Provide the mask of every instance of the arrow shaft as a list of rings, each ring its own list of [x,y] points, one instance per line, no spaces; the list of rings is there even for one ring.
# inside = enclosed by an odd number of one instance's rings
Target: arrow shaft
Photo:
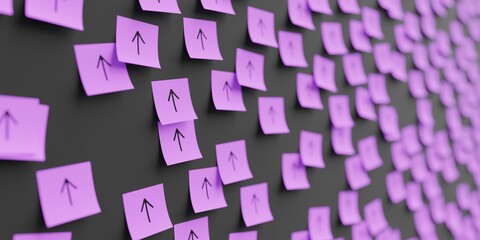
[[[139,45],[140,42],[138,36],[137,39],[137,55],[140,55],[140,43]]]
[[[249,67],[249,77],[251,80],[252,76],[252,69],[253,68]]]
[[[57,12],[58,8],[58,0],[55,0],[54,7],[54,11]]]
[[[227,101],[229,101],[229,89],[227,86],[226,91]]]
[[[5,117],[5,139],[8,140],[9,140],[9,119]]]
[[[181,142],[180,137],[178,137],[178,144],[181,152],[182,151],[183,151],[182,145]]]
[[[66,185],[67,191],[69,202],[72,207],[73,203],[71,196],[70,189],[70,188],[69,184],[67,182],[67,187]]]
[[[172,95],[172,99],[175,112],[177,112],[176,101],[175,103],[175,99]]]
[[[231,162],[232,160],[232,166],[234,171],[236,171],[235,162],[234,158],[232,158]]]
[[[149,224],[151,221],[148,208],[145,204],[146,213],[148,220]]]
[[[255,212],[258,213],[258,210],[257,203],[255,200],[254,203]]]
[[[108,77],[105,66],[104,61],[102,61],[101,64],[102,64],[102,68],[104,73],[105,79],[108,81],[109,80]]]
[[[202,46],[202,50],[206,50],[204,48],[203,35],[200,35],[201,44]]]
[[[209,199],[209,196],[208,185],[205,185],[206,193],[207,199]]]

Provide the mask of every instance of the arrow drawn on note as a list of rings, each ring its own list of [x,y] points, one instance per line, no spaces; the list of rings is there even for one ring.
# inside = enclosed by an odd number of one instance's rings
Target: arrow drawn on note
[[[74,187],[72,188],[77,189],[77,187],[66,178],[65,179],[61,189],[61,193],[63,193],[66,188],[66,191],[68,195],[69,202],[72,207],[73,204],[72,198],[71,196],[70,187]]]

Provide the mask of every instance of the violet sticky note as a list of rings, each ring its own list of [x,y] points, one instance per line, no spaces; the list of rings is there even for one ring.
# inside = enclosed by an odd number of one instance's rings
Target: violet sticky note
[[[235,66],[236,70],[236,74],[238,81],[241,86],[255,89],[263,91],[267,90],[265,85],[264,76],[264,56],[260,54],[237,48],[236,53],[236,61]]]
[[[355,104],[357,113],[361,118],[373,121],[377,121],[377,116],[375,111],[375,107],[371,99],[369,91],[365,88],[361,87],[357,87],[355,97]]]
[[[413,182],[408,182],[406,185],[406,193],[407,191],[406,200],[406,204],[409,210],[413,212],[418,210],[424,206],[424,202],[423,201],[421,188],[420,184]]]
[[[348,82],[351,86],[356,86],[364,84],[368,83],[367,82],[367,78],[363,65],[362,55],[359,53],[350,53],[352,54],[347,54],[343,56],[342,60],[344,71],[345,77]]]
[[[70,232],[54,232],[50,233],[20,233],[14,234],[12,240],[71,240],[72,238],[72,233]]]
[[[308,230],[302,230],[300,231],[296,231],[291,233],[291,235],[290,239],[293,240],[310,240],[309,234]]]
[[[190,197],[194,211],[197,213],[213,210],[221,208],[227,207],[227,204],[225,200],[222,183],[219,174],[217,167],[206,168],[193,170],[189,170],[189,183]]]
[[[315,27],[313,23],[311,11],[308,5],[307,0],[288,0],[288,13],[290,21],[295,25],[303,28],[311,30],[315,30]]]
[[[65,27],[81,31],[85,30],[84,29],[83,18],[83,0],[69,1],[47,0],[25,0],[25,16],[29,18]]]
[[[174,225],[174,239],[177,240],[191,240],[189,239],[196,240],[194,239],[203,240],[210,240],[209,225],[208,217],[204,217],[196,219],[180,223]]]
[[[372,8],[364,6],[363,8],[362,6],[362,21],[364,28],[366,34],[371,37],[380,40],[382,40],[384,37],[381,24],[381,17],[380,13],[376,10]]]
[[[443,192],[441,191],[443,191],[439,183],[437,176],[437,174],[433,173],[430,172],[426,178],[423,182],[423,188],[425,195],[429,201],[431,203],[433,199],[437,198],[442,196]]]
[[[402,143],[404,151],[410,156],[413,156],[419,153],[422,149],[422,147],[419,141],[417,133],[417,129],[415,124],[410,124],[402,128],[401,132],[402,138]]]
[[[372,51],[372,47],[371,46],[370,41],[364,30],[364,26],[363,26],[361,21],[353,19],[349,21],[349,27],[350,41],[354,49],[360,52],[366,52],[368,53]]]
[[[368,88],[370,95],[370,99],[376,104],[389,104],[390,102],[390,98],[388,93],[386,80],[385,75],[381,74],[378,74],[372,73],[368,75]]]
[[[308,67],[308,63],[306,61],[304,53],[303,42],[303,38],[302,34],[293,32],[285,31],[278,31],[279,45],[279,50],[282,61],[285,66],[294,67],[301,67],[303,68]]]
[[[188,84],[188,78],[182,78],[178,79],[151,81],[153,97],[158,118],[161,125],[165,125],[193,120],[197,120],[197,116],[193,107]]]
[[[452,41],[455,45],[460,46],[465,38],[463,26],[460,22],[456,20],[452,20],[449,25],[449,29],[450,37]]]
[[[300,152],[300,155],[302,162],[305,166],[319,168],[325,168],[325,164],[323,158],[322,149],[323,143],[323,139],[322,134],[308,131],[300,131],[300,144],[299,148]]]
[[[196,136],[194,120],[172,124],[164,125],[158,124],[158,128],[160,143],[163,155],[165,161],[168,166],[189,161],[196,160],[202,158],[202,155],[199,149]]]
[[[345,95],[333,95],[329,97],[328,102],[330,119],[332,124],[335,128],[352,128],[355,124],[352,118],[350,113],[349,100],[349,96]]]
[[[306,168],[303,164],[298,153],[282,153],[282,177],[284,185],[287,190],[302,190],[309,189],[310,187],[306,170]]]
[[[313,76],[308,74],[302,73],[297,73],[297,97],[300,104],[303,108],[307,108],[319,110],[323,110],[323,105],[321,101],[319,88],[315,84]]]
[[[178,6],[177,0],[163,0],[159,1],[145,0],[139,0],[140,5],[143,11],[159,12],[166,13],[181,14],[181,12]]]
[[[397,171],[402,172],[409,169],[411,165],[410,163],[410,159],[409,157],[404,150],[402,142],[396,142],[391,144],[391,154],[392,162],[394,166]]]
[[[314,55],[313,64],[313,72],[314,80],[317,86],[322,89],[332,92],[337,92],[337,88],[335,80],[335,61],[325,58],[320,55]]]
[[[332,147],[336,155],[353,155],[355,152],[352,142],[352,128],[338,128],[332,127],[331,132],[331,137]]]
[[[350,187],[353,190],[358,190],[369,185],[371,182],[371,180],[367,172],[363,169],[360,157],[358,156],[354,156],[347,158],[345,161],[345,167],[346,177]]]
[[[308,210],[308,229],[311,240],[322,240],[333,239],[333,235],[331,229],[330,215],[331,213],[330,207],[326,206],[320,207],[310,207]]]
[[[427,89],[432,93],[438,93],[440,89],[441,85],[441,83],[439,73],[437,69],[433,67],[431,67],[424,70],[425,76],[425,80]]]
[[[421,124],[429,126],[433,126],[435,124],[435,120],[433,114],[433,107],[432,102],[428,99],[419,99],[421,100],[417,100],[416,107],[416,112],[418,120]]]
[[[423,77],[423,73],[421,71],[415,70],[410,70],[408,80],[408,84],[411,95],[416,98],[419,99],[428,97],[428,93],[426,89],[425,84]]]
[[[126,222],[132,239],[143,239],[171,228],[173,226],[170,219],[165,199],[164,187],[163,184],[159,184],[122,194]]]
[[[258,112],[260,125],[264,134],[285,134],[290,132],[289,128],[287,124],[285,112],[284,101],[284,97],[258,97]]]
[[[90,162],[84,162],[47,169],[37,171],[36,175],[39,197],[45,224],[49,228],[80,219],[100,213],[101,209],[98,203],[94,185],[92,171]]]
[[[372,135],[373,136],[366,137],[358,141],[357,146],[358,144],[358,148],[359,156],[360,156],[363,168],[367,171],[371,171],[383,165],[383,161],[380,156],[378,150],[376,137]]]
[[[405,31],[406,35],[411,39],[417,42],[421,41],[422,40],[422,36],[420,30],[420,22],[419,17],[415,14],[410,12],[406,12],[404,17],[404,21]]]
[[[389,43],[385,42],[386,43],[378,43],[373,46],[373,53],[375,64],[379,72],[383,74],[387,74],[391,72],[393,67],[393,62],[391,58],[391,47]]]
[[[423,70],[427,69],[429,67],[428,54],[426,46],[420,43],[418,43],[414,45],[412,52],[412,58],[413,62],[418,69]]]
[[[409,38],[407,36],[405,32],[405,28],[404,25],[400,24],[398,24],[394,26],[394,36],[397,49],[403,53],[409,53],[412,51],[413,45],[413,41]]]
[[[219,47],[217,35],[217,26],[215,21],[202,20],[198,19],[188,18],[183,18],[184,30],[184,36],[186,48],[190,58],[195,59],[219,60],[223,60]]]
[[[426,37],[432,40],[436,37],[437,30],[436,25],[436,20],[435,16],[431,15],[432,16],[422,16],[420,19],[421,30]]]
[[[420,15],[426,15],[430,16],[432,13],[432,9],[430,5],[430,1],[420,0],[415,0],[415,8]]]
[[[247,12],[248,18],[247,22],[248,26],[248,31],[251,41],[255,43],[276,48],[278,45],[276,37],[275,24],[275,15],[271,12],[261,9],[249,6],[248,5]]]
[[[358,192],[354,191],[340,191],[338,194],[338,212],[341,223],[345,226],[347,226],[352,225],[358,223],[362,220],[359,212],[358,205]]]
[[[343,36],[341,23],[335,22],[322,22],[321,25],[322,42],[326,51],[329,55],[342,55],[348,53],[348,49],[346,48]]]
[[[381,105],[379,108],[379,125],[385,139],[390,142],[396,141],[400,139],[400,133],[398,119],[398,114],[396,110],[393,106],[385,105]]]
[[[366,222],[359,222],[351,227],[351,230],[352,240],[371,240],[372,238],[368,231],[367,225]]]
[[[244,232],[240,232],[230,233],[229,236],[228,240],[257,240],[258,232],[256,231],[248,231]]]
[[[394,67],[393,67],[391,72],[393,77],[397,80],[403,82],[407,82],[407,77],[408,79],[407,72],[407,66],[406,57],[404,54],[400,53],[394,51],[394,52],[391,53],[392,63]]]
[[[338,5],[340,9],[343,13],[349,14],[353,14],[357,15],[361,13],[360,7],[359,6],[357,0],[337,0]]]
[[[383,209],[383,204],[381,199],[377,198],[368,203],[364,206],[364,213],[365,221],[367,224],[368,229],[371,235],[375,236],[381,232],[383,230],[388,227],[388,223],[385,217]]]
[[[444,223],[446,216],[445,205],[445,201],[443,197],[443,196],[431,200],[429,203],[430,203],[430,208],[432,220],[437,224],[439,224]]]
[[[386,183],[387,193],[391,202],[395,204],[397,204],[406,199],[406,192],[403,175],[401,172],[395,171],[391,171],[393,172],[388,173],[386,177]]]
[[[161,68],[158,53],[158,40],[159,30],[158,26],[120,16],[117,16],[116,35],[116,50],[118,57],[118,61],[133,64],[156,68]]]
[[[224,13],[232,15],[235,15],[235,12],[232,5],[232,1],[230,0],[201,0],[202,5],[204,9],[217,12]]]
[[[114,43],[102,43],[98,44],[80,44],[74,45],[74,49],[76,58],[77,66],[82,84],[87,95],[90,96],[121,91],[130,90],[134,88],[132,84],[125,64],[118,61]]]
[[[315,12],[327,15],[332,15],[333,13],[328,0],[307,0],[309,6],[312,11]]]
[[[216,154],[218,170],[223,183],[225,185],[246,180],[252,178],[253,176],[250,169],[247,156],[246,144],[245,140],[240,140],[236,141],[228,142],[216,145]]]
[[[477,204],[472,202],[472,194],[474,194],[475,193],[471,192],[470,187],[468,184],[469,183],[459,183],[456,188],[456,197],[457,203],[462,210],[466,210],[470,209],[470,204]]]
[[[4,0],[0,2],[0,14],[8,16],[13,16],[14,12],[14,1],[12,0]]]
[[[268,183],[254,184],[256,185],[245,186],[240,188],[240,200],[242,216],[246,226],[249,227],[260,224],[272,221],[274,220],[272,213],[270,209],[268,190]]]
[[[237,80],[235,73],[222,71],[212,70],[211,73],[211,89],[213,102],[216,110],[232,111],[236,111],[245,112],[246,110],[243,98],[242,89]]]

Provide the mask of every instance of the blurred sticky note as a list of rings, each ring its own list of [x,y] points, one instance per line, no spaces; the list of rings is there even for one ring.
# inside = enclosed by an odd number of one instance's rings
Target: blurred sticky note
[[[308,230],[302,230],[300,231],[296,231],[291,233],[291,238],[289,239],[294,240],[310,240],[309,234]]]
[[[328,15],[332,15],[333,13],[332,8],[331,10],[330,4],[328,0],[307,0],[309,6],[311,10],[315,12],[324,14]]]
[[[217,35],[217,25],[215,21],[204,20],[189,18],[183,18],[184,32],[184,36],[186,48],[190,58],[195,59],[220,60],[223,60],[219,47]]]
[[[361,87],[357,87],[355,95],[355,106],[357,113],[361,118],[373,121],[377,121],[377,116],[375,111],[375,107],[371,99],[369,91],[365,88]]]
[[[289,128],[287,124],[285,112],[284,99],[283,97],[258,97],[258,113],[259,117],[260,125],[264,134],[285,134],[290,132]]]
[[[353,155],[355,152],[352,142],[352,128],[337,128],[333,127],[331,131],[331,140],[333,149],[336,155]]]
[[[131,82],[125,63],[120,62],[118,61],[114,43],[102,43],[98,44],[80,44],[74,45],[75,54],[79,73],[82,84],[87,95],[91,96],[121,91],[130,90],[134,88]]]
[[[425,155],[422,152],[412,157],[411,158],[411,175],[414,180],[418,183],[422,183],[429,175],[429,171],[427,167],[425,159]]]
[[[410,156],[414,156],[422,150],[422,147],[418,140],[417,131],[415,124],[410,124],[402,128],[401,132],[402,138],[402,143],[405,153],[406,153]]]
[[[313,74],[315,83],[318,87],[331,92],[337,92],[337,88],[335,78],[335,61],[325,58],[320,55],[314,55],[313,64]]]
[[[309,8],[307,0],[288,0],[288,13],[290,21],[295,25],[303,28],[311,30],[315,30],[315,27],[312,20],[312,16],[310,8]]]
[[[390,99],[387,88],[387,84],[385,76],[386,75],[370,73],[368,77],[368,88],[370,95],[371,100],[376,104],[388,104],[390,103]]]
[[[287,190],[300,190],[309,189],[310,187],[306,170],[306,168],[303,164],[298,153],[282,153],[282,177],[284,185]]]
[[[424,35],[428,38],[433,40],[435,38],[437,31],[436,21],[436,17],[433,15],[423,15],[425,16],[421,16],[420,21],[421,29]],[[428,1],[423,1],[426,2]]]
[[[326,51],[329,55],[342,55],[347,53],[348,49],[346,48],[343,36],[341,23],[333,22],[321,22],[321,30],[322,40],[324,47]]]
[[[240,188],[240,200],[242,216],[246,226],[249,227],[260,224],[268,222],[273,221],[273,216],[270,207],[268,189],[268,183],[254,184],[256,185],[245,186]]]
[[[223,186],[219,175],[217,167],[212,167],[208,168],[189,170],[189,183],[190,197],[194,211],[197,213],[208,211],[221,208],[227,207],[227,203],[226,203],[223,190]]]
[[[352,240],[368,240],[372,239],[371,235],[369,234],[366,222],[359,222],[351,227],[352,235]]]
[[[165,161],[168,166],[180,163],[194,160],[202,158],[202,155],[199,149],[197,140],[196,136],[195,127],[194,121],[187,121],[173,124],[165,125],[158,124],[158,128],[160,143],[163,155]]]
[[[395,171],[391,171],[393,172],[388,173],[386,177],[386,187],[387,193],[391,202],[395,204],[397,204],[406,199],[406,192],[404,180],[403,175],[401,172]]]
[[[330,216],[331,212],[330,207],[326,206],[320,207],[310,207],[308,211],[308,229],[311,240],[320,240],[333,239],[333,235],[331,229]]]
[[[81,31],[85,30],[84,29],[83,18],[83,0],[70,1],[52,0],[25,0],[25,16],[32,19],[38,20],[65,27]]]
[[[405,153],[402,142],[396,142],[391,145],[391,152],[392,162],[394,166],[397,171],[402,172],[410,168],[410,159],[406,153]]]
[[[371,182],[370,178],[367,173],[362,167],[361,161],[360,157],[356,156],[348,157],[345,161],[345,169],[347,180],[351,189],[354,190],[358,190],[364,187],[369,185]]]
[[[272,47],[279,47],[276,39],[275,22],[275,15],[271,12],[260,9],[254,7],[248,6],[247,10],[248,18],[247,22],[248,24],[248,31],[251,41],[255,43],[264,45]]]
[[[391,57],[391,48],[390,43],[386,42],[384,43],[378,43],[373,46],[373,55],[376,67],[380,73],[387,74],[391,72],[393,67],[393,63]],[[369,75],[374,74],[373,72]]]
[[[177,0],[161,0],[156,1],[148,0],[139,0],[142,10],[147,11],[157,12],[168,13],[181,14],[181,12],[178,6]]]
[[[383,230],[388,227],[388,222],[386,221],[383,209],[383,204],[381,199],[378,198],[368,203],[364,206],[364,214],[365,220],[367,224],[368,229],[371,235],[375,236],[378,234]]]
[[[408,82],[409,90],[412,96],[418,99],[424,98],[428,97],[428,93],[426,89],[423,77],[423,73],[419,71],[415,70],[410,70],[408,78]]]
[[[303,42],[303,38],[302,34],[293,32],[285,31],[278,31],[279,45],[279,50],[282,61],[285,66],[294,67],[308,67],[308,63],[306,61],[304,53]]]
[[[246,111],[243,98],[242,89],[237,80],[235,73],[222,71],[212,70],[211,73],[211,89],[213,102],[217,110],[232,111]]]
[[[338,4],[339,7],[342,12],[349,14],[360,14],[361,12],[360,8],[358,4],[357,0],[337,0]]]
[[[359,212],[358,205],[358,192],[354,191],[340,191],[338,194],[338,211],[340,219],[343,225],[346,226],[352,225],[357,223],[361,221],[362,220]]]
[[[12,0],[4,0],[0,2],[0,14],[9,16],[13,16],[14,12],[14,1]]]
[[[319,110],[323,110],[323,105],[321,101],[319,88],[316,85],[313,76],[308,74],[302,73],[297,73],[297,97],[300,104],[303,108],[307,108]]]
[[[349,101],[349,97],[346,95],[331,95],[328,100],[330,120],[332,124],[336,128],[352,128],[355,124],[351,116],[350,112]]]
[[[375,9],[368,7],[364,6],[363,8],[362,6],[362,21],[364,28],[366,34],[371,37],[377,39],[381,40],[385,37],[384,36],[381,25],[381,16],[379,12]]]
[[[228,240],[257,240],[258,232],[256,231],[248,231],[244,232],[240,232],[230,233],[229,236]]]
[[[156,68],[161,68],[158,53],[158,38],[159,30],[158,26],[151,24],[120,16],[117,16],[116,35],[116,50],[118,58],[118,61],[127,63]]]
[[[180,223],[174,225],[174,240],[190,240],[188,239],[196,240],[194,239],[203,240],[210,240],[209,226],[209,222],[208,217],[204,217],[196,219]]]
[[[143,239],[168,229],[172,228],[172,224],[169,215],[165,199],[164,186],[163,184],[159,184],[141,189],[126,193],[122,195],[126,221],[132,239]]]
[[[181,79],[161,80],[151,82],[153,97],[158,118],[161,125],[165,125],[198,119],[193,107],[187,78],[179,78]]]
[[[363,64],[362,55],[359,53],[350,53],[352,54],[348,54],[344,55],[342,60],[345,76],[346,79],[351,86],[356,86],[364,84],[368,83],[367,82],[367,76],[366,76]]]
[[[419,14],[424,15],[431,15],[432,13],[432,9],[430,5],[430,1],[419,0],[415,0],[415,8]]]
[[[371,171],[378,168],[383,165],[383,161],[380,156],[378,150],[377,142],[376,137],[372,135],[359,140],[357,144],[358,145],[358,149],[359,155],[360,156],[363,168],[367,171]]]
[[[22,233],[14,234],[12,240],[71,240],[72,238],[72,233],[70,232],[54,232],[50,233]]]
[[[398,49],[399,50],[403,53],[409,53],[412,51],[413,45],[413,41],[407,37],[406,32],[405,34],[405,29],[404,25],[400,24],[396,24],[398,25],[394,26],[394,36],[396,45]]]
[[[36,171],[38,192],[43,215],[46,226],[49,228],[90,216],[102,212],[98,203],[93,180],[92,170],[90,162],[84,162],[47,169]]]
[[[223,183],[225,185],[250,179],[253,177],[248,163],[248,160],[245,140],[238,140],[240,141],[235,141],[219,144],[216,145],[216,154],[217,162],[219,173]]]
[[[422,36],[420,30],[420,22],[419,17],[415,14],[410,12],[406,12],[404,17],[404,21],[405,31],[406,35],[411,39],[415,41],[420,41],[422,40]]]
[[[431,66],[429,66],[427,47],[424,45],[420,43],[418,43],[414,45],[412,52],[412,58],[413,62],[418,69],[423,70],[424,70]]]
[[[300,154],[302,162],[305,166],[319,168],[325,168],[325,165],[322,152],[323,144],[323,139],[322,134],[308,131],[300,131],[300,139],[299,144]]]
[[[421,188],[420,184],[413,182],[408,182],[406,185],[406,193],[407,191],[406,200],[406,204],[409,210],[413,212],[418,210],[424,206],[424,205]]]
[[[386,140],[391,142],[399,140],[401,135],[400,134],[399,126],[398,121],[398,115],[396,110],[393,106],[385,105],[381,105],[379,108],[379,125],[384,137]]]
[[[426,86],[429,91],[433,93],[438,93],[440,89],[441,85],[441,83],[439,73],[437,69],[433,67],[430,67],[424,70]]]
[[[232,5],[232,1],[230,0],[201,0],[202,5],[204,9],[228,14],[235,15],[235,12]]]
[[[263,91],[266,91],[264,76],[264,56],[253,52],[237,48],[236,53],[236,62],[235,64],[236,74],[238,81],[241,86],[255,89]]]
[[[349,30],[350,40],[352,45],[354,49],[360,52],[366,52],[368,53],[372,51],[372,47],[370,43],[370,39],[368,37],[365,32],[364,27],[361,21],[353,19],[349,21]]]

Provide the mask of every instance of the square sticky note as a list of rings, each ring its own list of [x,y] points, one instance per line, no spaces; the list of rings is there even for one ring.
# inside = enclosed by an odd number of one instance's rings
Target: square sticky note
[[[184,239],[187,240],[196,240],[194,239],[203,240],[210,240],[209,228],[209,224],[208,217],[204,217],[196,219],[180,223],[174,225],[174,240],[180,240]]]
[[[186,48],[190,58],[196,59],[219,60],[223,60],[219,47],[217,35],[217,26],[215,21],[202,20],[198,19],[188,18],[183,18],[184,32],[184,36]]]
[[[178,6],[177,0],[160,0],[156,1],[148,0],[139,0],[140,5],[143,11],[159,12],[166,13],[181,14],[181,12]]]
[[[246,144],[245,140],[239,140],[237,141],[228,142],[216,145],[216,156],[219,173],[223,183],[225,185],[253,178],[248,162]]]
[[[383,161],[380,156],[378,150],[377,141],[375,136],[368,136],[358,141],[358,148],[359,156],[360,156],[363,168],[367,171],[371,171],[383,165]]]
[[[325,168],[325,165],[322,152],[323,144],[323,139],[322,134],[309,131],[301,131],[300,134],[299,146],[300,154],[302,162],[305,166],[319,168]]]
[[[362,55],[359,53],[350,53],[352,54],[348,54],[344,55],[342,60],[343,64],[344,71],[345,77],[348,83],[352,86],[356,86],[364,84],[368,83],[367,82],[367,76],[366,76],[363,64]]]
[[[321,25],[322,42],[326,51],[329,55],[342,55],[348,53],[348,49],[346,48],[343,36],[341,23],[331,22],[322,22]]]
[[[260,125],[264,134],[284,134],[289,133],[289,129],[287,123],[285,113],[284,101],[283,97],[258,97],[258,112]]]
[[[337,92],[337,89],[335,77],[335,61],[325,58],[320,55],[314,55],[313,64],[313,74],[315,82],[318,87],[326,90],[332,92]]]
[[[272,47],[279,47],[276,39],[275,22],[275,17],[274,13],[261,9],[249,6],[248,5],[247,12],[248,18],[247,22],[248,26],[248,31],[251,41],[255,43],[264,45]]]
[[[309,189],[310,187],[306,170],[306,168],[303,164],[300,158],[300,155],[296,153],[283,153],[282,156],[282,177],[284,185],[287,190],[300,190]]]
[[[253,52],[237,48],[236,53],[236,61],[235,65],[237,78],[240,85],[246,87],[255,89],[263,91],[267,90],[265,85],[264,74],[264,56]]]
[[[218,171],[217,167],[211,167],[209,168],[197,169],[189,171],[189,183],[190,197],[194,211],[198,213],[221,208],[227,207],[223,191],[223,187]]]
[[[184,162],[195,160],[202,158],[202,155],[199,149],[196,134],[194,121],[187,121],[173,124],[165,125],[158,124],[158,128],[160,143],[164,159],[167,165],[172,165]]]
[[[360,214],[358,207],[358,192],[354,191],[342,191],[338,193],[338,211],[340,219],[343,225],[346,226],[352,225],[358,223],[362,220]]]
[[[281,59],[285,66],[294,67],[308,67],[308,63],[306,61],[304,53],[303,42],[303,38],[302,34],[293,32],[285,31],[278,31],[279,46],[279,50]]]
[[[242,216],[246,226],[249,227],[260,224],[268,222],[273,221],[273,216],[270,207],[268,189],[268,183],[254,184],[256,185],[245,186],[240,188],[240,200]]]
[[[70,1],[50,0],[25,0],[25,16],[32,19],[38,20],[65,27],[81,31],[85,30],[84,29],[83,18],[83,0]]]
[[[302,73],[297,73],[297,98],[299,103],[302,107],[307,108],[319,110],[323,110],[323,105],[321,101],[319,88],[316,85],[314,81],[313,76],[308,74]]]
[[[201,0],[202,5],[204,9],[228,14],[235,15],[235,12],[232,5],[232,1],[230,0],[220,0],[222,1],[214,0]]]
[[[222,71],[212,70],[211,73],[211,89],[213,102],[216,110],[235,111],[246,111],[243,99],[242,89],[237,80],[235,73]]]
[[[349,100],[349,96],[345,95],[333,95],[329,97],[328,101],[330,121],[335,128],[350,128],[355,125],[350,113]]]
[[[367,173],[362,167],[361,161],[360,157],[356,156],[348,157],[345,161],[345,169],[347,180],[351,189],[354,190],[358,190],[364,187],[369,185],[371,182],[370,178]]]
[[[312,16],[310,8],[309,8],[307,0],[288,0],[288,13],[290,21],[295,25],[303,28],[311,30],[315,30],[315,27],[312,20]]]
[[[331,210],[330,212],[330,207],[323,206],[321,207],[310,207],[308,210],[308,229],[311,240],[318,240],[333,239],[333,235],[331,229],[330,216]]]

